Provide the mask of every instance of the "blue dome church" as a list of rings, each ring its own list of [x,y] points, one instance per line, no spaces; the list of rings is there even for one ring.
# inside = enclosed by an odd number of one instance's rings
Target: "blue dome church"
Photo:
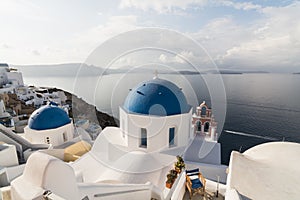
[[[192,108],[188,103],[182,90],[177,86],[169,81],[156,77],[152,80],[145,81],[139,84],[129,92],[124,104],[119,107],[120,115],[120,127],[106,127],[96,138],[90,151],[77,160],[69,164],[56,162],[55,158],[43,156],[41,152],[36,153],[29,158],[26,176],[22,176],[13,182],[12,187],[13,195],[36,194],[37,188],[41,193],[48,190],[66,199],[82,199],[86,197],[93,199],[97,196],[102,197],[109,195],[110,199],[168,199],[172,198],[183,199],[185,187],[185,175],[180,173],[171,190],[166,187],[166,178],[176,162],[176,155],[182,155],[188,168],[198,166],[206,177],[214,181],[221,174],[221,180],[225,180],[227,166],[220,165],[220,145],[215,138],[209,137],[206,131],[200,134],[193,132],[192,115]],[[50,136],[50,142],[60,143],[63,139],[64,128],[70,124],[63,113],[58,110],[54,105],[49,105],[38,110],[30,119],[28,137],[43,139]],[[36,167],[36,161],[44,159],[45,163],[51,163],[46,167]],[[44,184],[27,184],[26,190],[21,186],[33,180],[37,183],[41,182]],[[193,117],[199,121],[211,113],[206,110],[206,115]],[[30,173],[37,169],[42,176],[36,176],[36,173]],[[44,114],[51,122],[44,121]],[[42,123],[35,126],[36,119]],[[21,199],[35,199],[26,197]],[[84,188],[79,186],[84,183]],[[57,130],[55,136],[53,130]],[[64,187],[65,184],[72,187]]]
[[[170,81],[155,77],[151,80],[142,82],[128,92],[129,93],[124,103],[120,108],[120,128],[123,132],[123,136],[130,149],[134,150],[141,150],[149,152],[178,147],[187,145],[190,135],[190,121],[193,107],[188,104],[182,89]]]
[[[24,129],[25,134],[25,138],[31,142],[31,143],[42,144],[42,143],[51,144],[54,146],[56,146],[73,139],[74,130],[72,121],[69,117],[66,111],[59,107],[57,104],[50,102],[49,104],[41,107],[32,113],[29,119],[28,124]]]

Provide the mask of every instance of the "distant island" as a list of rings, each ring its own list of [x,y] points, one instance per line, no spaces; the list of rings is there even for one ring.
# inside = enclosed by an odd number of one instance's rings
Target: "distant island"
[[[112,68],[106,69],[103,67],[98,66],[79,63],[64,63],[66,64],[42,65],[11,65],[13,68],[17,68],[26,77],[38,76],[41,77],[75,77],[79,75],[83,77],[86,76],[98,76],[114,74],[121,74],[126,73],[130,71],[130,73],[154,73],[155,67],[141,68],[135,68],[133,71],[133,66],[125,66],[118,68]],[[232,70],[228,69],[204,70],[200,71],[184,69],[173,70],[163,69],[159,69],[159,74],[176,74],[187,75],[210,74],[232,74],[236,75],[247,74],[264,74],[270,72],[258,70]],[[299,72],[293,74],[299,74]]]
[[[130,73],[153,73],[156,68],[138,68],[132,71],[132,66],[125,66],[122,68],[114,68],[106,69],[103,67],[96,66],[79,63],[67,63],[65,64],[43,65],[10,65],[14,68],[17,68],[26,77],[36,76],[45,77],[58,77],[56,76],[65,77],[76,77],[78,72],[80,76],[97,76],[113,74],[123,74],[131,71]],[[185,70],[180,70],[176,71],[172,70],[159,70],[159,74],[181,74],[186,75],[199,74],[201,73],[197,71]]]
[[[242,73],[247,74],[264,74],[269,73],[271,72],[263,71],[257,71],[253,70],[255,71],[241,71]]]
[[[296,73],[292,73],[295,74],[300,74],[300,72],[294,72]]]
[[[204,74],[206,73],[202,72],[201,73],[197,71],[189,71],[183,70],[185,71],[179,71],[180,74],[187,75],[200,74]]]
[[[219,73],[222,74],[242,74],[244,73],[236,71],[224,70],[220,70]]]
[[[201,75],[202,73],[209,74],[231,74],[235,75],[236,73],[236,75],[247,74],[261,74],[270,73],[266,71],[249,70],[233,70],[221,69],[219,70],[210,70],[202,72],[201,71]]]
[[[244,74],[241,72],[230,70],[206,70],[208,71],[204,71],[200,73],[211,74]]]
[[[235,70],[237,71],[233,70],[220,70],[220,74],[265,74],[270,72],[265,71],[249,70]]]

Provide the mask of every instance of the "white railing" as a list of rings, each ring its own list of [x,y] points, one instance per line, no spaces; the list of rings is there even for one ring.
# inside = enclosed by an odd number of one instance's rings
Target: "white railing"
[[[175,188],[171,197],[171,200],[182,200],[185,193],[185,185],[186,181],[185,172],[182,172],[180,177],[178,177],[179,179]]]
[[[179,199],[181,200],[185,192],[185,182],[186,180],[185,175],[185,171],[181,172],[175,181],[172,187],[166,194],[164,197],[165,200],[175,200]]]

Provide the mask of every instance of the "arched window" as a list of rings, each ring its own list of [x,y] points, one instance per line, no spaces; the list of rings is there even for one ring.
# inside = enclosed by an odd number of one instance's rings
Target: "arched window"
[[[206,110],[207,110],[205,106],[204,105],[201,109],[201,116],[206,116]]]
[[[201,121],[196,121],[196,131],[201,131]]]
[[[204,132],[208,132],[209,130],[209,126],[210,126],[209,122],[206,122],[204,125]]]
[[[140,147],[145,148],[147,148],[147,129],[143,128],[141,128],[140,141]]]

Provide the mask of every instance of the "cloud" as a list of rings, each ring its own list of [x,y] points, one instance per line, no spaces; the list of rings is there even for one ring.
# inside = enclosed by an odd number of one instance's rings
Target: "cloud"
[[[91,52],[104,41],[114,36],[123,32],[135,29],[137,26],[137,16],[132,15],[112,16],[107,18],[104,23],[92,26],[90,28],[81,30],[68,35],[68,37],[63,40],[55,35],[47,41],[48,37],[42,38],[35,38],[33,33],[31,37],[27,29],[20,37],[9,37],[9,32],[12,36],[10,29],[8,28],[0,34],[0,52],[4,61],[16,64],[28,64],[55,63],[78,62],[84,62]],[[14,48],[6,49],[4,48],[3,44],[7,44]],[[65,30],[62,30],[57,33],[66,34]],[[23,35],[28,35],[28,38],[27,38]],[[29,47],[27,43],[31,43]],[[103,16],[105,19],[107,16]],[[46,35],[43,31],[42,33]]]
[[[117,60],[116,61],[113,65],[113,67],[120,67],[129,66],[133,66],[137,65],[137,61],[135,57],[131,56],[124,56],[126,57],[122,57]]]
[[[217,4],[234,8],[238,10],[261,10],[262,8],[262,6],[257,4],[253,4],[252,2],[241,2],[225,1],[217,1]]]
[[[106,24],[96,26],[84,31],[81,33],[77,35],[74,42],[81,45],[85,46],[89,46],[89,48],[95,48],[99,43],[104,41],[114,36],[123,32],[135,29],[137,26],[137,16],[131,15],[128,15],[124,16],[113,16],[109,18]]]
[[[12,47],[6,44],[3,44],[2,47],[6,49],[8,49]]]
[[[225,6],[244,11],[253,10],[257,12],[260,16],[249,24],[238,23],[234,16],[227,16],[213,19],[196,32],[192,32],[186,33],[201,44],[208,52],[218,65],[221,68],[250,69],[259,69],[263,68],[267,70],[284,71],[288,71],[300,66],[300,50],[300,22],[294,19],[300,19],[300,3],[296,2],[287,6],[277,7],[266,7],[250,2],[218,1],[214,1],[209,5],[218,6]],[[159,13],[169,13],[173,12],[177,9],[185,10],[193,5],[203,6],[209,4],[205,1],[151,1],[121,0],[120,8],[136,8],[145,11],[149,11],[153,10]],[[181,58],[177,56],[162,53],[158,57],[159,61],[165,63],[178,63],[183,62]],[[198,56],[196,52],[191,52],[194,54],[192,60],[200,66],[203,62],[203,57]]]
[[[177,63],[184,64],[185,62],[185,60],[181,58],[181,57],[177,55],[173,56],[169,56],[165,54],[161,54],[159,57],[159,61],[160,61],[165,64],[172,64],[176,63],[179,64]]]
[[[49,21],[49,20],[45,15],[40,7],[36,4],[31,1],[8,0],[1,0],[0,5],[0,16],[6,17],[12,15],[15,17],[23,19],[27,19],[37,21]]]
[[[120,3],[119,7],[122,9],[127,8],[133,8],[140,9],[144,11],[149,11],[153,10],[159,13],[175,13],[179,10],[178,9],[182,10],[186,10],[188,8],[192,6],[203,6],[207,4],[207,0],[162,0],[164,1],[158,0],[122,0]]]
[[[206,1],[208,0],[163,0],[165,1],[157,0],[122,0],[120,3],[119,7],[122,9],[128,8],[132,8],[139,9],[145,11],[155,11],[159,13],[169,13],[183,15],[183,11],[187,10],[189,8],[196,8],[203,7],[208,5],[215,6],[224,6],[231,7],[238,10],[261,10],[263,6],[256,4],[251,3],[253,2],[235,2],[227,0],[226,1],[222,0]]]
[[[187,61],[191,62],[196,61],[197,61],[197,58],[192,51],[184,51],[186,50],[182,51],[178,54],[174,55],[161,54],[159,57],[159,61],[163,62],[161,63],[166,63],[170,64],[171,63],[175,63],[186,64]]]
[[[80,60],[80,62],[83,62],[93,50],[105,41],[123,32],[135,29],[137,26],[137,17],[133,15],[127,15],[125,16],[113,16],[109,18],[105,24],[98,25],[90,28],[90,29],[85,30],[80,33],[75,35],[75,37],[70,39],[69,45],[73,47],[73,56],[76,57],[76,60]]]
[[[172,27],[190,36],[202,45],[218,65],[221,68],[250,69],[267,69],[281,71],[294,71],[300,67],[300,20],[300,1],[285,6],[267,7],[263,4],[259,5],[255,3],[229,0],[222,1],[192,0],[151,0],[121,0],[117,11],[119,15],[110,17],[106,14],[99,13],[97,7],[94,14],[105,22],[98,24],[96,20],[88,26],[79,30],[61,30],[63,37],[58,43],[51,43],[47,42],[43,45],[43,38],[34,37],[30,31],[38,32],[29,28],[19,37],[14,37],[15,31],[11,28],[6,28],[1,33],[0,49],[4,59],[14,62],[17,58],[19,63],[68,62],[83,62],[93,50],[103,42],[121,33],[144,26],[167,27]],[[0,4],[0,16],[11,16],[21,19],[26,18],[24,24],[29,22],[33,19],[41,20],[41,15],[48,16],[39,7],[29,2],[13,0],[3,0]],[[166,49],[171,49],[175,46],[174,52],[182,54],[198,66],[205,66],[210,62],[203,52],[191,49],[189,45],[169,35],[162,42],[159,37],[154,39],[153,46],[165,45]],[[135,65],[147,61],[155,61],[167,64],[168,63],[185,65],[179,56],[163,52],[152,53],[146,52],[151,56],[147,59],[139,54],[130,58],[121,58],[118,64]],[[141,34],[133,38],[129,38],[128,43],[142,43],[149,38],[153,39],[151,35]],[[126,10],[119,10],[128,8],[151,12],[147,14],[133,10],[134,15],[120,15],[129,12]],[[174,19],[159,15],[163,13],[169,13],[173,14],[184,13],[189,15],[177,16]],[[199,16],[199,8],[209,8],[204,18]],[[30,41],[30,48],[28,51],[28,37]],[[200,20],[195,23],[187,20]],[[37,4],[43,8],[42,4]],[[53,34],[53,38],[58,36]]]
[[[245,26],[239,25],[230,17],[225,17],[223,18],[218,18],[210,21],[202,28],[198,31],[194,33],[190,33],[190,35],[206,48],[210,54],[214,55],[218,55],[223,53],[234,46],[246,41],[251,40],[254,36],[250,28]]]
[[[210,21],[208,24],[198,31],[189,34],[206,48],[220,68],[249,69],[261,69],[280,72],[294,71],[300,67],[300,23],[298,19],[300,18],[300,2],[296,2],[290,5],[282,7],[267,7],[260,10],[262,18],[252,22],[252,24],[247,26],[244,24],[237,24],[233,18],[229,17],[221,18]]]
[[[168,62],[167,56],[165,54],[161,54],[159,57],[159,60],[164,63]]]

